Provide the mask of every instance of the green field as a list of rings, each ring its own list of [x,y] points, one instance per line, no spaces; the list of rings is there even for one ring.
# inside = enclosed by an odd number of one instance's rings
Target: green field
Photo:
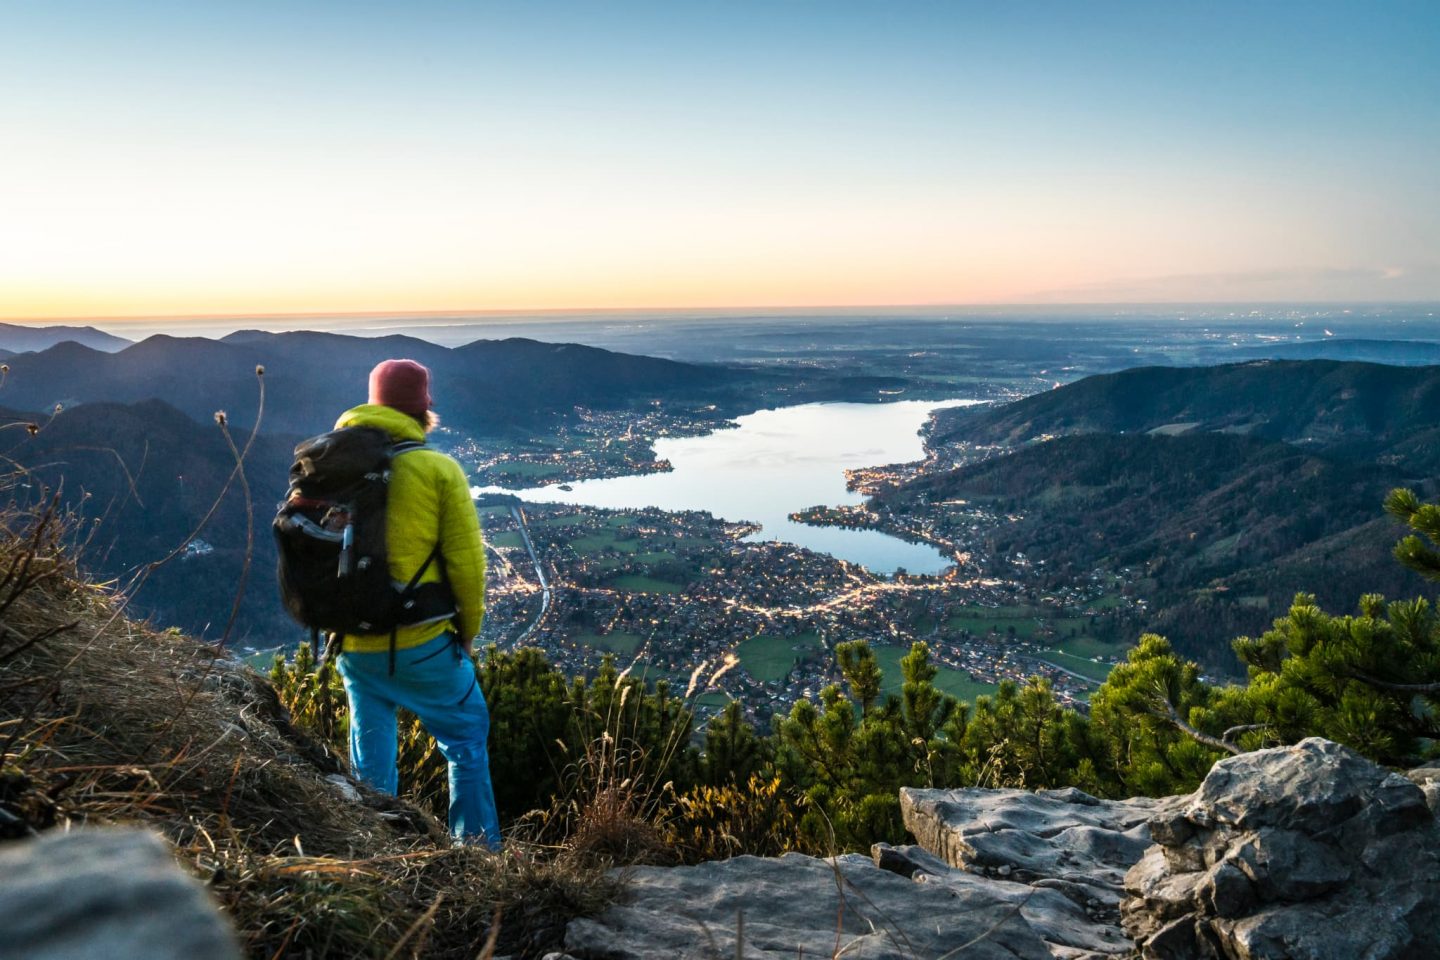
[[[708,708],[718,711],[722,710],[732,698],[726,693],[719,691],[711,691],[695,696],[693,703],[695,707]]]
[[[633,656],[643,643],[643,638],[636,634],[621,632],[613,632],[602,636],[592,633],[581,634],[575,637],[576,643],[626,656]]]
[[[1055,649],[1070,655],[1085,658],[1094,657],[1124,659],[1130,649],[1130,645],[1121,643],[1110,643],[1087,636],[1080,636],[1072,639],[1063,639],[1055,644]]]
[[[1074,672],[1098,682],[1103,682],[1112,668],[1112,664],[1066,653],[1060,650],[1048,650],[1043,653],[1043,658]]]
[[[542,516],[534,515],[526,517],[531,527],[544,527],[565,526],[589,522],[589,518],[585,515],[574,513],[566,513],[562,514]]]
[[[1039,608],[1015,605],[995,607],[969,607],[949,617],[944,624],[945,629],[955,632],[964,630],[978,636],[993,632],[1000,635],[1007,635],[1012,627],[1018,639],[1034,639],[1043,626],[1053,633],[1057,646],[1066,647],[1079,643],[1095,643],[1106,648],[1105,653],[1113,653],[1111,645],[1101,643],[1089,636],[1090,618],[1083,616],[1054,616],[1052,608]],[[1119,595],[1106,595],[1089,605],[1100,610],[1112,609],[1124,602]],[[1086,656],[1101,654],[1086,652]],[[1075,636],[1069,636],[1073,629]]]
[[[613,531],[605,530],[598,533],[579,536],[570,540],[569,544],[577,553],[592,554],[612,550],[623,553],[634,553],[640,548],[642,541],[635,539],[622,540],[617,538]]]
[[[634,575],[623,575],[610,580],[608,585],[615,589],[633,592],[656,593],[678,593],[683,591],[683,585],[674,582],[646,576]]]
[[[1122,604],[1123,598],[1117,594],[1107,594],[1088,604],[1089,607],[1100,610],[1107,610],[1116,608]]]
[[[485,535],[485,540],[491,547],[521,549],[524,545],[522,535],[517,531],[505,531],[498,533]]]
[[[998,688],[994,685],[974,680],[965,672],[939,666],[935,681],[936,687],[958,699],[971,702],[980,695],[993,695]],[[903,684],[903,675],[900,664],[901,658],[910,652],[908,647],[888,646],[871,646],[883,672],[882,693],[900,695]]]
[[[763,682],[778,680],[787,675],[792,668],[796,659],[821,649],[822,641],[817,633],[805,632],[792,637],[758,635],[739,644],[737,651],[742,666],[754,677]]]
[[[971,634],[982,635],[992,632],[1007,634],[1012,627],[1019,638],[1030,638],[1039,627],[1037,613],[1033,608],[1017,606],[967,608],[962,612],[948,618],[945,623],[946,628],[952,631],[968,630]]]

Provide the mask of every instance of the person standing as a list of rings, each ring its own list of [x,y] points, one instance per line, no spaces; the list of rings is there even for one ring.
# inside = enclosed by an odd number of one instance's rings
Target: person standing
[[[453,612],[399,627],[394,634],[345,635],[337,664],[350,707],[350,761],[357,776],[370,786],[393,795],[397,789],[397,706],[413,712],[437,743],[449,766],[449,827],[459,842],[479,842],[498,850],[501,839],[488,758],[489,715],[472,657],[484,613],[485,557],[479,521],[465,473],[456,460],[431,448],[408,446],[391,460],[386,519],[386,543],[390,577],[397,585],[447,582],[454,600]],[[343,413],[335,428],[370,427],[384,430],[395,444],[420,444],[439,421],[432,411],[429,369],[411,359],[389,359],[370,372],[368,402]]]

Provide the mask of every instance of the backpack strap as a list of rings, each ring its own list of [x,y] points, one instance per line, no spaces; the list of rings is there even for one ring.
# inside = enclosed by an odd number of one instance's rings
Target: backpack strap
[[[440,546],[437,542],[421,565],[401,592],[399,596],[402,603],[413,603],[412,599],[421,578],[431,565],[439,558],[443,570],[443,559],[441,555]],[[390,638],[389,655],[389,673],[393,676],[395,672],[398,629],[399,622],[392,627]]]
[[[439,555],[440,549],[438,542],[400,594],[402,603],[409,602],[424,573]],[[426,448],[426,442],[422,441],[402,441],[391,444],[389,452],[391,459],[405,453]],[[393,676],[396,668],[397,644],[399,625],[398,621],[391,629],[389,648],[389,674]]]
[[[401,454],[420,449],[426,449],[427,445],[425,441],[401,441],[392,443],[389,449],[389,453],[392,458]]]

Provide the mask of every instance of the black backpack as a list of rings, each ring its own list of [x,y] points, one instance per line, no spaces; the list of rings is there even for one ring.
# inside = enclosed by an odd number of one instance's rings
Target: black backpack
[[[421,442],[394,442],[384,430],[367,427],[347,427],[306,440],[295,448],[295,460],[290,470],[288,491],[271,526],[279,549],[278,575],[281,598],[291,617],[311,630],[312,644],[318,647],[319,632],[328,632],[332,641],[346,634],[391,634],[390,671],[394,672],[396,632],[400,626],[432,620],[455,613],[454,599],[445,579],[420,585],[419,580],[433,562],[443,563],[438,542],[408,584],[401,585],[390,578],[386,544],[386,511],[391,462],[394,457],[425,446]],[[334,643],[327,645],[327,660]]]

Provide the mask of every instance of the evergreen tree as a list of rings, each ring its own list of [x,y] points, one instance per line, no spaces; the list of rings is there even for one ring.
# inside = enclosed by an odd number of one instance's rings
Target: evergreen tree
[[[1440,505],[1421,502],[1416,494],[1408,489],[1399,488],[1391,491],[1385,502],[1386,511],[1409,526],[1413,533],[1402,539],[1395,547],[1394,554],[1403,565],[1431,580],[1440,580],[1440,521]]]
[[[1249,712],[1245,722],[1257,726],[1247,747],[1269,742],[1292,742],[1316,734],[1345,744],[1382,764],[1410,767],[1435,754],[1435,740],[1440,734],[1440,624],[1430,603],[1422,598],[1388,603],[1376,594],[1361,598],[1359,616],[1330,616],[1315,605],[1313,596],[1298,595],[1288,615],[1258,639],[1240,638],[1235,649],[1249,670],[1249,685],[1227,693],[1222,701],[1240,708],[1231,713]]]
[[[1127,661],[1116,666],[1090,701],[1093,736],[1087,736],[1095,778],[1102,793],[1121,796],[1138,795],[1155,796],[1192,791],[1226,750],[1206,744],[1186,732],[1187,727],[1202,733],[1193,724],[1195,713],[1211,706],[1214,690],[1202,681],[1197,665],[1176,655],[1164,638],[1147,633],[1130,652]],[[1104,760],[1095,765],[1093,748],[1096,743],[1103,745]]]
[[[744,719],[740,701],[730,700],[719,715],[712,719],[706,728],[703,754],[700,760],[700,781],[707,785],[717,787],[729,784],[745,784],[769,764],[773,754],[770,739],[758,737],[753,726]]]

